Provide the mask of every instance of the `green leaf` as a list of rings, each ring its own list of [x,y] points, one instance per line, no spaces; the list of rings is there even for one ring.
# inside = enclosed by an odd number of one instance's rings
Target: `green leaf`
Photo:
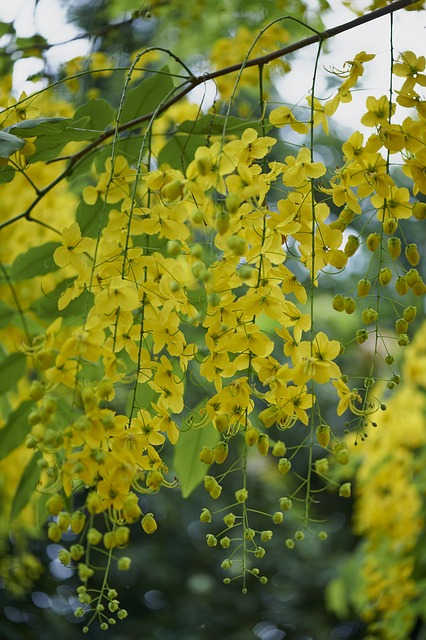
[[[36,150],[27,160],[31,163],[49,160],[56,158],[67,143],[71,141],[90,141],[96,139],[102,131],[99,129],[92,129],[87,127],[90,119],[88,115],[81,118],[71,120],[67,118],[45,118],[30,120],[26,120],[10,126],[7,130],[18,132],[20,136],[28,137],[32,137],[36,136],[35,144]]]
[[[41,459],[42,455],[41,450],[34,453],[22,476],[13,500],[11,511],[10,519],[14,520],[28,503],[39,482],[40,474],[40,468],[38,464],[39,459]]]
[[[34,401],[28,400],[23,402],[20,406],[9,415],[6,425],[0,430],[0,460],[2,460],[9,455],[9,453],[22,444],[26,436],[31,431],[31,426],[28,421],[28,416],[30,412],[34,407]]]
[[[114,111],[110,104],[105,99],[93,99],[82,105],[77,109],[73,117],[72,122],[74,123],[83,117],[87,118],[87,127],[91,129],[104,130],[114,121]]]
[[[62,317],[64,326],[71,326],[75,324],[81,324],[81,319],[93,303],[93,295],[90,291],[85,290],[64,309],[60,311],[58,309],[58,301],[60,296],[65,289],[72,284],[75,279],[71,278],[61,282],[57,286],[48,296],[44,295],[37,299],[31,304],[30,308],[37,316],[41,320],[50,322],[58,317]]]
[[[13,319],[16,315],[18,311],[6,303],[0,300],[0,328],[3,328],[11,324]]]
[[[0,169],[0,183],[7,183],[12,181],[15,175],[15,170],[12,166],[8,165]]]
[[[0,131],[0,158],[7,158],[11,155],[23,148],[25,141],[20,138],[5,131]]]
[[[40,135],[55,135],[65,129],[70,120],[69,118],[55,117],[49,118],[41,118],[24,120],[9,126],[4,130],[11,132],[17,132],[20,136],[27,137],[32,137]]]
[[[24,354],[16,352],[9,355],[0,363],[0,394],[5,392],[14,387],[18,380],[24,375],[26,363],[26,358]]]
[[[203,479],[207,470],[206,464],[200,461],[199,456],[203,446],[214,447],[219,439],[219,435],[210,420],[203,426],[198,428],[194,427],[181,431],[179,438],[174,448],[174,468],[180,484],[183,498],[187,498]],[[196,406],[199,408],[205,403],[204,401]],[[197,408],[193,410],[197,412]]]
[[[32,278],[41,275],[58,270],[59,268],[53,260],[53,254],[56,248],[62,245],[58,242],[49,242],[39,246],[31,248],[25,253],[18,256],[13,263],[11,269],[11,278],[15,281],[19,281]]]
[[[207,136],[203,135],[197,135],[177,134],[171,137],[161,150],[158,159],[158,165],[160,166],[165,163],[176,169],[185,170],[190,162],[193,160],[195,152],[198,147],[206,144],[207,140]]]
[[[174,86],[173,81],[168,72],[168,68],[166,67],[159,72],[147,79],[143,81],[136,87],[128,91],[125,97],[122,111],[120,117],[120,124],[124,123],[154,111],[171,92]]]
[[[84,200],[81,200],[77,208],[76,217],[76,221],[79,225],[82,236],[88,237],[97,238],[99,233],[108,222],[108,214],[112,207],[105,203],[102,199],[98,198],[97,202],[93,205],[89,205],[84,202]]]

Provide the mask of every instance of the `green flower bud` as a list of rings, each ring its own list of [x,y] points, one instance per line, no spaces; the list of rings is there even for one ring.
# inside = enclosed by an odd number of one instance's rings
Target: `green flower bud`
[[[281,475],[283,475],[287,474],[290,470],[292,465],[290,460],[286,458],[280,458],[279,462],[278,463],[278,470]]]
[[[224,235],[228,231],[230,224],[230,216],[227,211],[223,210],[218,212],[216,216],[216,228],[219,235]]]
[[[333,309],[339,312],[343,312],[345,307],[344,302],[344,298],[342,295],[338,294],[333,297],[332,304]]]
[[[347,314],[351,314],[355,312],[357,306],[356,302],[353,298],[349,297],[345,297],[344,300],[344,309]]]
[[[269,450],[269,439],[268,435],[264,434],[260,434],[257,442],[256,445],[261,455],[266,456]]]
[[[369,324],[374,323],[376,322],[378,318],[378,314],[376,310],[372,308],[368,308],[363,310],[362,315],[362,320],[365,324]]]
[[[407,283],[410,288],[413,288],[418,281],[420,276],[419,277],[419,273],[417,269],[412,268],[407,272],[405,276]]]
[[[398,259],[401,253],[401,242],[400,238],[396,237],[392,237],[388,239],[387,244],[389,253],[392,259],[394,260]]]
[[[379,281],[382,287],[384,287],[388,285],[392,279],[393,275],[392,271],[390,268],[386,267],[379,270]]]
[[[122,571],[126,571],[130,569],[131,565],[131,558],[124,556],[120,558],[119,558],[117,562],[117,566],[118,570]],[[118,616],[121,620],[122,619],[119,614]]]
[[[222,463],[227,459],[228,453],[228,444],[222,441],[215,446],[214,451],[214,459],[217,464],[221,464]]]
[[[152,513],[147,513],[142,519],[141,523],[142,527],[145,532],[145,533],[150,534],[154,533],[157,529],[157,524],[154,517]]]
[[[373,252],[379,247],[381,239],[379,234],[375,233],[373,233],[368,236],[366,240],[366,244],[368,248],[371,252]]]
[[[395,329],[396,331],[399,335],[406,334],[408,330],[408,324],[404,318],[399,318],[395,323]]]
[[[281,457],[285,456],[287,450],[286,447],[285,443],[281,441],[276,441],[272,449],[272,455],[276,457]]]
[[[286,497],[282,497],[281,499],[280,497],[279,503],[280,509],[283,511],[287,511],[291,509],[292,507],[292,501],[290,498]]]
[[[415,266],[419,263],[420,259],[420,255],[416,244],[412,243],[408,244],[405,248],[405,255],[410,265]]]
[[[357,289],[358,295],[359,297],[363,297],[369,294],[371,287],[371,281],[365,278],[358,281]]]
[[[351,483],[349,482],[345,482],[347,483],[342,484],[339,489],[339,495],[340,497],[349,498],[351,495]]]
[[[344,253],[349,257],[353,256],[359,247],[360,243],[359,239],[358,237],[353,235],[349,235],[346,243],[344,249]]]
[[[207,534],[206,539],[207,544],[209,547],[213,547],[217,545],[217,538],[212,534]]]
[[[238,490],[235,492],[235,497],[237,501],[237,502],[242,503],[246,501],[248,497],[248,493],[247,489],[243,488]]]
[[[203,508],[200,515],[200,521],[206,523],[210,523],[212,519],[211,513],[207,508]]]
[[[415,306],[411,305],[404,309],[403,316],[404,320],[408,323],[410,323],[415,319],[417,312],[417,310]]]
[[[409,289],[409,284],[408,286],[407,280],[405,276],[400,276],[402,277],[398,277],[395,284],[395,288],[397,292],[400,296],[406,295]]]

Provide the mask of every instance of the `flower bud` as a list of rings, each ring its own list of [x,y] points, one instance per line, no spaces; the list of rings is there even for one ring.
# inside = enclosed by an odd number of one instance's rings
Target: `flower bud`
[[[408,330],[408,324],[405,320],[404,318],[400,318],[396,320],[395,325],[395,329],[398,335],[406,334]]]
[[[72,513],[71,518],[71,528],[73,532],[73,533],[78,534],[83,530],[86,520],[86,518],[85,514],[81,511],[76,511]]]
[[[205,446],[203,446],[199,456],[200,461],[208,465],[212,464],[215,458],[215,455],[213,449],[209,447]]]
[[[326,474],[329,468],[329,463],[327,458],[322,458],[315,461],[315,470],[318,474],[322,475]]]
[[[227,210],[232,214],[237,212],[241,202],[240,198],[236,193],[228,195],[225,199],[225,205]]]
[[[400,276],[402,277],[398,277],[395,284],[395,288],[397,292],[400,296],[406,295],[409,289],[409,288],[406,277],[404,276]]]
[[[413,288],[416,283],[418,282],[419,278],[419,273],[417,269],[410,269],[406,274],[405,276],[407,283],[410,288]]]
[[[358,343],[358,344],[362,344],[366,342],[368,339],[368,333],[366,329],[365,328],[363,329],[358,329],[356,332],[356,339]]]
[[[417,310],[415,306],[411,305],[404,309],[403,316],[404,320],[408,323],[410,323],[415,319],[417,312]]]
[[[212,534],[207,534],[206,539],[207,544],[209,547],[213,547],[217,545],[217,538]]]
[[[86,565],[85,563],[79,563],[78,566],[78,575],[81,582],[87,582],[94,574],[94,570]]]
[[[320,424],[316,429],[316,434],[317,440],[320,445],[325,448],[327,448],[329,444],[331,435],[330,427],[326,424]]]
[[[416,244],[412,243],[409,243],[405,248],[405,255],[410,265],[415,266],[419,263],[420,259],[420,255]]]
[[[284,518],[284,516],[282,512],[281,511],[277,511],[272,515],[272,519],[275,525],[276,524],[280,524],[283,522]]]
[[[398,340],[398,345],[402,347],[404,347],[408,345],[409,343],[409,338],[407,334],[401,334]]]
[[[266,456],[269,450],[269,439],[268,435],[264,434],[260,434],[257,442],[256,445],[261,455]]]
[[[145,532],[145,533],[150,534],[154,533],[157,529],[157,524],[152,513],[147,513],[142,519],[141,523],[142,527]]]
[[[245,254],[247,247],[246,239],[242,237],[234,234],[229,237],[227,241],[227,245],[232,254],[236,256],[242,256]]]
[[[420,276],[418,280],[412,288],[413,293],[417,296],[421,296],[425,294],[426,292],[426,286],[423,280]]]
[[[72,560],[77,561],[81,559],[84,555],[85,554],[85,550],[83,546],[79,544],[72,544],[69,549]]]
[[[363,297],[369,294],[371,288],[371,284],[370,280],[364,278],[358,281],[357,289],[358,295],[359,297]]]
[[[390,217],[392,218],[388,218],[382,222],[382,226],[383,230],[387,235],[391,235],[395,233],[398,227],[398,222],[396,218]]]
[[[105,548],[109,550],[115,548],[117,545],[116,535],[114,531],[110,531],[103,534],[103,543]]]
[[[390,268],[386,267],[379,270],[379,281],[382,287],[384,287],[388,285],[392,279],[393,275],[392,271]]]
[[[45,388],[43,384],[39,381],[38,380],[34,380],[31,384],[29,391],[29,395],[31,399],[37,401],[42,399],[45,393]]]
[[[102,533],[92,526],[88,531],[87,534],[87,540],[89,544],[95,546],[99,544],[103,537]]]
[[[248,497],[248,493],[247,489],[243,488],[238,490],[235,492],[235,497],[237,501],[237,502],[242,503],[246,501]]]
[[[334,445],[333,450],[334,455],[336,460],[339,464],[345,465],[348,463],[349,459],[349,453],[346,444],[343,442],[339,442]]]
[[[338,294],[333,297],[332,304],[333,309],[339,312],[343,312],[345,307],[344,302],[344,298],[342,295]]]
[[[368,249],[372,252],[373,252],[379,247],[381,239],[379,234],[375,233],[372,233],[367,237],[366,242]]]
[[[290,471],[292,465],[291,464],[290,460],[286,458],[280,458],[279,462],[278,463],[278,470],[281,475],[285,475],[286,474]]]
[[[281,499],[280,497],[279,503],[280,509],[283,511],[287,511],[291,509],[292,507],[292,501],[290,498],[286,497],[282,497]]]
[[[216,416],[214,420],[214,425],[216,429],[220,432],[223,432],[227,430],[229,426],[229,418],[227,414],[223,413],[221,413]]]
[[[200,521],[206,523],[210,523],[212,519],[211,513],[207,508],[203,508],[200,515]]]
[[[353,256],[359,247],[360,243],[359,239],[357,236],[353,235],[349,235],[346,243],[344,249],[344,253],[349,257]]]
[[[227,527],[231,527],[234,526],[236,518],[235,514],[231,513],[228,513],[228,514],[224,516],[223,520],[225,524]]]
[[[214,459],[217,464],[219,464],[223,463],[226,459],[228,455],[228,444],[222,441],[215,446],[214,451]]]
[[[231,543],[231,541],[229,537],[227,536],[223,536],[220,540],[220,544],[222,547],[223,548],[229,548]]]
[[[276,441],[272,449],[272,455],[276,457],[281,457],[285,456],[286,452],[286,447],[285,443],[281,441]]]
[[[61,549],[58,553],[58,558],[60,562],[64,565],[69,565],[69,564],[71,560],[71,556],[69,552],[65,549]]]
[[[123,526],[118,526],[115,532],[117,545],[119,547],[123,547],[127,545],[129,541],[130,533],[130,529],[126,526],[121,525]]]
[[[126,571],[130,569],[131,563],[131,558],[124,556],[119,558],[117,562],[117,566],[118,570],[122,571]],[[122,610],[120,611],[117,614],[120,620],[127,616],[127,612],[126,611],[126,615],[122,615],[121,612],[126,610]]]
[[[376,310],[372,308],[368,308],[363,310],[362,315],[362,321],[366,324],[370,324],[376,322],[378,318],[378,314]]]
[[[228,212],[224,210],[222,210],[217,213],[215,221],[216,223],[216,228],[219,235],[224,235],[227,231],[229,228],[230,221],[230,217]]]
[[[344,300],[344,309],[347,314],[351,314],[355,312],[357,306],[356,302],[353,298],[349,297],[345,297]]]
[[[59,494],[55,494],[48,499],[46,503],[46,507],[49,514],[55,516],[59,514],[62,510],[65,505],[65,501]]]
[[[392,237],[388,239],[387,244],[389,253],[392,259],[394,260],[398,259],[401,253],[401,242],[400,238],[396,237]]]
[[[259,437],[259,433],[258,430],[253,427],[250,427],[246,430],[245,435],[245,440],[248,447],[254,446],[257,442]]]
[[[345,482],[347,483],[342,484],[339,489],[339,495],[340,497],[349,498],[351,495],[351,483],[349,482]]]

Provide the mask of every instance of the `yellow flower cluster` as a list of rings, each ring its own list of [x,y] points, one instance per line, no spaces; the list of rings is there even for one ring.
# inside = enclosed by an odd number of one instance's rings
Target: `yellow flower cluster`
[[[361,462],[356,476],[357,484],[354,520],[355,531],[362,539],[361,553],[364,559],[362,569],[363,588],[359,595],[364,604],[361,613],[368,625],[372,636],[386,640],[404,640],[415,623],[415,602],[419,594],[415,573],[419,541],[424,528],[424,502],[422,482],[426,440],[426,422],[425,418],[426,398],[424,390],[420,390],[419,385],[424,386],[424,370],[426,328],[424,324],[407,350],[404,368],[404,382],[387,404],[387,411],[377,418],[377,429],[371,430],[368,438],[354,458]]]

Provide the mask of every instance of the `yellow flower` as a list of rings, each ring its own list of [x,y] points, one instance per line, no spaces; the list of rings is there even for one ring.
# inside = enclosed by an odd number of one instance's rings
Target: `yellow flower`
[[[361,121],[363,125],[372,127],[379,125],[387,125],[391,116],[395,111],[395,105],[389,103],[387,96],[381,96],[378,100],[372,96],[369,96],[366,101],[368,112],[362,116]]]
[[[71,226],[63,229],[62,234],[62,246],[57,248],[54,253],[53,257],[57,265],[62,268],[67,266],[70,264],[78,270],[82,265],[81,259],[77,254],[91,251],[94,247],[94,240],[89,238],[82,238],[79,226],[77,222],[74,222]]]
[[[318,178],[326,173],[326,168],[321,162],[311,162],[311,152],[307,147],[303,147],[298,153],[297,157],[290,156],[286,157],[286,161],[288,168],[285,169],[283,175],[283,181],[285,185],[295,187],[300,187],[307,181],[312,178]]]
[[[337,364],[332,361],[340,354],[340,343],[336,340],[329,340],[327,336],[324,332],[319,332],[314,338],[312,342],[308,341],[303,341],[296,346],[292,355],[292,360],[295,367],[293,379],[296,385],[305,384],[310,378],[321,384],[328,382],[332,378],[336,378],[340,377],[340,370]]]
[[[269,116],[269,120],[272,125],[276,127],[282,127],[289,124],[293,130],[301,134],[309,133],[309,128],[306,124],[299,121],[295,118],[290,108],[285,106],[281,106],[271,111]]]

